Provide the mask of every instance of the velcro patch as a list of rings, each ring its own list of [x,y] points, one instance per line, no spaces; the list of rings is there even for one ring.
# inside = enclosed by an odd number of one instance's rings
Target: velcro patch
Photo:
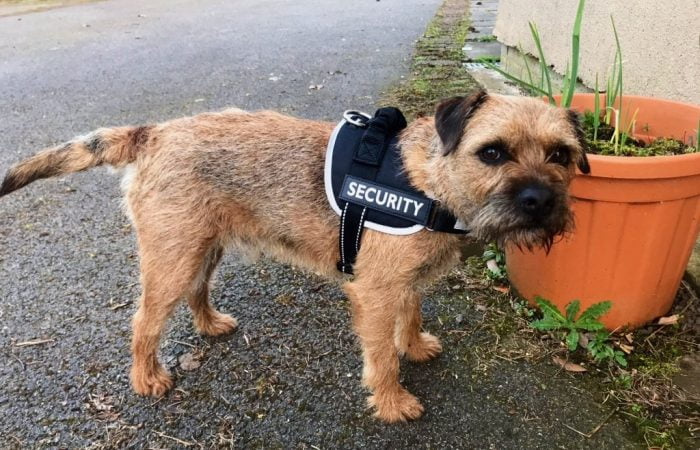
[[[421,225],[427,225],[432,207],[432,201],[405,192],[394,188],[382,185],[350,175],[346,175],[339,198],[345,201],[408,220]]]

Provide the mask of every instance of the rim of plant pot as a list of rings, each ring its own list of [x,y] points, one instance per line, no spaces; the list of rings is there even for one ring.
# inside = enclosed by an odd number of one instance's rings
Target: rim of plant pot
[[[570,188],[572,197],[606,201],[637,203],[652,202],[686,198],[696,195],[700,192],[700,152],[681,155],[655,156],[622,156],[587,154],[592,173],[575,177]],[[637,110],[637,123],[646,123],[646,134],[635,134],[636,138],[651,139],[659,137],[672,137],[685,139],[689,132],[700,120],[700,107],[675,101],[641,96],[625,96],[622,100],[623,111]],[[582,112],[593,109],[595,94],[582,93],[574,96],[571,108]],[[614,184],[614,190],[599,181],[607,178]],[[605,105],[605,95],[600,95],[599,102]],[[555,100],[560,103],[561,97],[556,95]],[[624,119],[621,126],[626,126]]]
[[[661,137],[672,138],[685,141],[689,135],[694,137],[695,133],[691,131],[697,128],[700,117],[700,105],[697,105],[653,97],[633,95],[624,95],[621,99],[617,99],[615,103],[616,108],[622,105],[623,113],[620,119],[620,127],[626,130],[633,116],[637,125],[642,125],[639,130],[635,129],[633,133],[636,138],[643,139],[652,139]],[[576,93],[572,100],[571,108],[578,111],[593,110],[593,103],[596,95],[592,93]],[[606,99],[605,94],[599,94],[599,101],[602,111],[605,107]],[[623,156],[610,156],[606,155],[604,157],[611,158],[637,159],[637,157]],[[561,96],[557,95],[553,97],[558,105],[561,101]],[[641,159],[656,158],[663,158],[660,156],[646,156]],[[637,111],[636,117],[631,111]],[[617,112],[613,110],[613,118]]]
[[[681,155],[647,156],[620,156],[589,154],[587,156],[591,167],[595,167],[596,171],[591,173],[590,176],[615,178],[636,179],[676,178],[700,173],[700,152]],[[700,113],[700,106],[697,111]]]

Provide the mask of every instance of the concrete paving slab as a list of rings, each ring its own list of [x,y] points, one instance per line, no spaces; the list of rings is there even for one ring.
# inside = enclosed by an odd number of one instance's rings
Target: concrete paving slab
[[[500,58],[501,52],[501,44],[495,41],[493,42],[468,42],[463,49],[466,57],[467,61],[477,61],[482,58]]]

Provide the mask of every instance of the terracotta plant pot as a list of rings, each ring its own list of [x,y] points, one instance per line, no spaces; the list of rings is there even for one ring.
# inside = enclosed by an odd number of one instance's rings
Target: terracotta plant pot
[[[670,309],[700,230],[700,153],[676,156],[625,157],[589,155],[591,175],[576,175],[571,186],[572,204],[576,222],[575,231],[555,244],[548,255],[542,249],[531,252],[512,247],[506,248],[506,260],[509,277],[518,292],[531,301],[536,295],[550,300],[562,310],[573,299],[581,300],[582,310],[594,303],[606,300],[613,301],[612,309],[601,320],[610,329],[627,326],[633,328],[665,314]],[[643,128],[644,132],[635,134],[636,138],[655,137],[671,137],[686,141],[695,134],[700,116],[700,107],[676,102],[627,95],[623,101],[623,116],[632,115],[638,107],[637,129]],[[572,109],[593,111],[594,94],[580,94],[575,96]]]

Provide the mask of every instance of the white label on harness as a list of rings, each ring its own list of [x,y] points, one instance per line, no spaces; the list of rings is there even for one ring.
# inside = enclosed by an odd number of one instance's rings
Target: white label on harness
[[[399,217],[423,225],[427,225],[432,202],[425,198],[421,198],[402,191],[353,176],[347,175],[344,180],[343,186],[339,197],[345,201]]]

